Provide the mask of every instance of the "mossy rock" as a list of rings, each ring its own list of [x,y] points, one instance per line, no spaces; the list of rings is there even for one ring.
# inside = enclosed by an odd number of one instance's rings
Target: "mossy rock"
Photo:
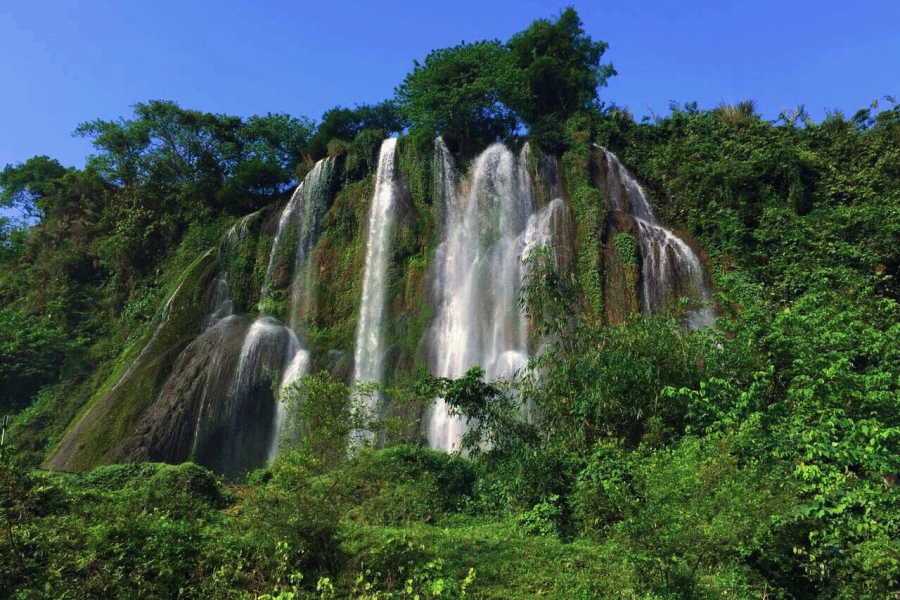
[[[640,269],[638,248],[634,237],[635,231],[633,220],[626,214],[619,211],[611,211],[607,216],[603,237],[604,247],[603,253],[604,283],[604,305],[607,324],[612,325],[625,322],[631,314],[639,311],[639,301],[637,291]]]
[[[176,282],[160,323],[148,330],[142,340],[125,351],[118,361],[116,368],[73,421],[60,443],[44,463],[45,468],[67,471],[82,471],[109,461],[109,454],[131,431],[146,409],[150,406],[180,353],[200,331],[203,317],[202,300],[207,287],[217,270],[218,252],[210,250],[194,261]]]

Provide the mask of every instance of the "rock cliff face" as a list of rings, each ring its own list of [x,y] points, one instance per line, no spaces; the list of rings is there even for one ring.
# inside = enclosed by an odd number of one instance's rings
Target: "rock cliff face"
[[[604,304],[606,320],[611,325],[624,322],[629,315],[639,310],[638,285],[640,268],[635,239],[636,233],[633,221],[626,213],[616,210],[607,212],[604,223],[603,246],[604,292]]]
[[[537,348],[516,299],[527,272],[522,261],[537,247],[549,247],[557,270],[600,283],[604,321],[617,325],[636,312],[655,314],[676,308],[688,327],[712,324],[711,291],[697,244],[658,223],[640,185],[615,155],[597,146],[586,146],[588,182],[596,190],[592,206],[575,205],[569,195],[574,175],[561,167],[563,162],[526,145],[515,148],[494,144],[463,169],[440,140],[420,148],[405,137],[376,147],[352,147],[314,167],[287,203],[239,219],[216,248],[203,255],[181,276],[152,331],[120,358],[120,367],[100,389],[44,464],[51,469],[82,470],[101,463],[149,460],[178,463],[190,459],[234,478],[273,459],[284,414],[276,392],[305,373],[327,370],[342,381],[377,380],[391,385],[423,370],[454,378],[478,363],[493,377],[514,377]],[[427,414],[410,416],[434,447],[454,449],[464,425],[448,416],[440,398]],[[585,239],[596,239],[596,250],[584,251]]]
[[[246,466],[263,463],[266,455],[265,441],[269,438],[274,404],[268,388],[248,390],[244,396],[236,398],[232,391],[243,345],[252,321],[246,317],[229,316],[217,322],[187,346],[174,365],[168,379],[131,434],[123,440],[110,458],[115,462],[130,462],[146,460],[174,463],[195,460],[227,474],[240,472],[241,457],[235,456],[238,447],[246,460]],[[225,439],[230,429],[239,435],[231,439]],[[240,423],[229,422],[233,415]]]

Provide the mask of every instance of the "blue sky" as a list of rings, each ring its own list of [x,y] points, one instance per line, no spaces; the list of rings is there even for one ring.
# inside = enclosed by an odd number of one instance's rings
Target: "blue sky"
[[[49,154],[67,165],[81,166],[91,148],[87,141],[70,137],[79,121],[126,116],[132,103],[155,98],[173,99],[186,107],[245,116],[271,111],[316,117],[333,105],[375,102],[390,96],[416,58],[422,59],[430,49],[486,38],[507,38],[536,18],[555,15],[564,5],[544,1],[362,2],[336,1],[303,2],[75,1],[11,0],[0,4],[0,165],[19,162],[35,154]],[[820,1],[692,2],[574,1],[589,34],[610,44],[608,56],[620,73],[602,93],[603,99],[627,106],[638,115],[667,113],[670,100],[697,100],[701,107],[753,97],[767,118],[775,118],[782,109],[804,104],[817,120],[829,108],[851,113],[885,94],[900,94],[900,1],[877,0],[853,2]]]

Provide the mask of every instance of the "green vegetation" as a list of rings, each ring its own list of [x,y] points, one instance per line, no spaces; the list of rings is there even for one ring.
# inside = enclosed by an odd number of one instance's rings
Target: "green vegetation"
[[[692,103],[673,106],[669,116],[636,122],[624,108],[600,105],[597,91],[615,71],[601,60],[607,45],[587,37],[573,8],[537,22],[508,40],[464,44],[431,52],[384,103],[328,110],[320,123],[279,114],[243,119],[188,110],[162,100],[138,104],[131,119],[86,123],[77,132],[93,139],[97,154],[78,170],[41,155],[0,171],[0,207],[16,206],[32,219],[30,226],[0,220],[0,411],[15,414],[0,460],[0,595],[16,598],[576,598],[678,598],[880,599],[897,597],[900,578],[900,108],[891,97],[849,117],[837,112],[816,124],[801,109],[766,122],[750,101],[703,110]],[[99,466],[83,473],[48,472],[34,468],[60,448],[63,432],[79,426],[92,432],[72,468],[103,463],[163,382],[173,359],[199,330],[206,286],[217,265],[229,273],[237,312],[255,312],[280,210],[291,187],[322,157],[335,156],[338,181],[308,266],[315,274],[313,300],[302,316],[317,375],[303,377],[280,394],[289,415],[279,458],[241,483],[227,483],[200,466],[147,463]],[[443,135],[462,163],[494,140],[513,141],[526,130],[531,143],[560,159],[576,229],[573,272],[557,273],[547,248],[531,253],[520,300],[540,351],[515,382],[485,381],[479,366],[455,381],[427,376],[419,345],[433,314],[427,293],[429,268],[441,232],[433,187],[433,135]],[[632,233],[611,229],[595,174],[593,142],[613,150],[641,180],[660,218],[705,252],[720,318],[714,331],[687,332],[673,315],[646,317],[636,311],[640,250]],[[389,268],[386,383],[352,390],[347,385],[359,302],[366,219],[380,144],[385,135],[409,131],[398,143],[397,227]],[[424,448],[421,417],[438,395],[471,424],[458,456]],[[268,310],[287,315],[292,243],[276,261]],[[606,255],[620,263],[631,294],[611,320]],[[224,247],[222,238],[238,219],[256,210],[239,242]]]
[[[415,67],[396,91],[400,109],[412,125],[412,133],[432,139],[436,135],[443,135],[449,146],[468,156],[494,140],[511,136],[521,124],[527,125],[531,138],[546,149],[557,152],[569,145],[563,128],[566,120],[577,112],[596,106],[597,91],[615,72],[611,65],[600,63],[608,44],[593,41],[584,31],[576,11],[570,7],[561,12],[555,20],[538,20],[504,44],[498,41],[484,41],[431,51],[423,63],[415,62]]]
[[[499,138],[510,136],[515,129],[516,119],[502,99],[506,89],[514,85],[510,80],[516,75],[506,58],[505,49],[499,42],[484,41],[437,50],[430,53],[423,64],[416,63],[416,68],[396,90],[404,111],[427,139],[433,138],[436,133],[441,132],[447,141],[456,144],[467,154]]]
[[[310,158],[317,160],[330,154],[328,146],[333,140],[350,141],[356,139],[358,135],[367,130],[381,132],[378,141],[389,135],[402,132],[408,124],[399,112],[394,101],[388,100],[376,105],[360,105],[353,109],[338,106],[325,112],[322,119],[304,152]]]
[[[596,106],[598,88],[605,86],[608,78],[617,74],[611,64],[604,64],[600,61],[608,46],[605,42],[592,40],[585,32],[574,8],[570,7],[561,12],[555,20],[540,19],[534,22],[525,30],[513,36],[507,44],[513,64],[520,70],[524,93],[513,101],[511,106],[528,128],[530,137],[542,147],[552,151],[559,151],[571,145],[564,131],[565,121],[578,112]]]

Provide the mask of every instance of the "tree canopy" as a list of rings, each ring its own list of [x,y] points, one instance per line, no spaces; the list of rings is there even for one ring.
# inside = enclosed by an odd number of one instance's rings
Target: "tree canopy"
[[[512,36],[507,45],[513,62],[522,73],[525,91],[520,97],[521,101],[513,104],[514,109],[529,129],[531,135],[554,150],[566,145],[561,124],[578,111],[586,109],[597,103],[599,89],[607,84],[607,80],[616,73],[612,65],[601,63],[602,58],[608,47],[607,42],[593,40],[583,29],[583,24],[574,8],[568,7],[555,20],[537,19],[525,30]]]
[[[134,106],[134,118],[115,121],[98,120],[81,124],[76,130],[76,135],[90,138],[99,153],[91,157],[89,164],[111,183],[122,186],[147,188],[157,193],[173,193],[202,200],[214,207],[216,195],[225,186],[223,199],[228,202],[241,195],[245,201],[269,198],[296,182],[295,170],[303,159],[302,153],[316,128],[310,120],[281,114],[252,117],[246,121],[234,116],[220,115],[181,108],[175,102],[154,100]]]
[[[432,51],[422,64],[415,62],[414,69],[397,89],[396,94],[402,110],[416,129],[428,136],[443,135],[450,144],[458,145],[466,152],[472,152],[502,137],[510,136],[519,122],[504,100],[512,96],[519,85],[518,72],[513,68],[506,50],[499,41],[485,41],[471,44],[463,43],[453,47]]]
[[[339,106],[330,109],[324,113],[316,131],[305,151],[311,159],[317,160],[326,156],[328,143],[335,139],[348,142],[353,140],[364,130],[380,131],[382,136],[388,136],[401,132],[408,126],[408,122],[403,114],[399,112],[396,102],[392,100],[386,100],[375,105],[363,104],[351,109]]]
[[[54,187],[67,171],[58,161],[47,156],[35,156],[16,166],[8,165],[0,172],[0,207],[17,208],[21,210],[28,216],[39,216],[49,208],[48,203],[54,192]]]
[[[563,127],[566,120],[578,111],[596,104],[599,90],[615,72],[612,66],[601,62],[608,45],[587,35],[575,8],[568,7],[554,19],[539,19],[505,43],[498,41],[484,41],[435,50],[428,55],[423,63],[414,62],[414,69],[395,91],[402,112],[409,118],[413,128],[428,136],[441,135],[452,145],[458,145],[466,152],[471,152],[499,139],[512,135],[524,124],[532,138],[554,152],[567,145]]]

